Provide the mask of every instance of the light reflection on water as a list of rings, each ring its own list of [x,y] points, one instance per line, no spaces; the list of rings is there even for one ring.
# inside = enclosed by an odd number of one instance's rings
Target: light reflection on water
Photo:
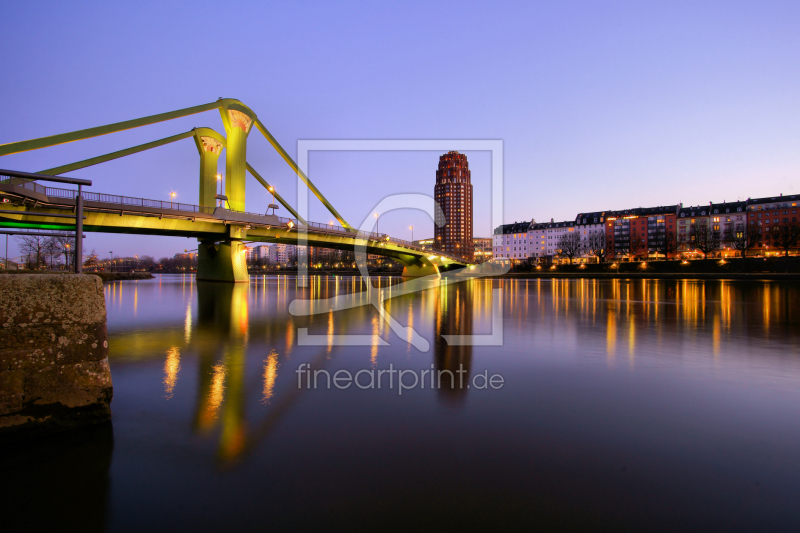
[[[162,481],[194,498],[187,526],[217,513],[235,524],[257,523],[259,506],[203,508],[215,500],[181,481],[189,468],[198,485],[220,483],[247,501],[272,494],[276,512],[287,520],[304,505],[318,506],[299,522],[319,525],[326,516],[348,517],[364,502],[373,502],[366,519],[381,522],[394,504],[429,511],[454,499],[473,502],[479,521],[501,507],[512,522],[536,508],[544,522],[561,523],[561,512],[575,517],[575,525],[601,520],[620,525],[675,527],[688,517],[712,516],[721,524],[774,523],[800,518],[787,502],[800,495],[800,461],[793,451],[800,443],[798,289],[791,283],[766,282],[629,280],[503,279],[433,284],[429,290],[385,300],[385,309],[404,326],[413,326],[432,346],[423,353],[395,335],[370,305],[295,318],[286,311],[291,300],[349,295],[351,302],[368,303],[367,287],[359,277],[312,277],[306,285],[289,276],[253,278],[249,284],[198,283],[190,276],[162,276],[153,281],[112,283],[105,286],[115,401],[115,439],[132,443],[115,452],[114,466],[147,454],[153,462],[145,471],[174,462],[181,450],[192,450],[183,467],[168,467],[177,477]],[[398,397],[396,390],[298,390],[295,371],[302,362],[328,371],[395,368],[450,370],[467,369],[467,379],[485,371],[504,375],[505,385],[500,391],[472,390],[446,377],[442,390],[415,390]],[[503,347],[447,346],[441,334],[491,334],[492,288],[501,288],[504,330]],[[369,334],[388,342],[389,346],[337,346],[332,339],[341,334]],[[266,488],[247,472],[266,469],[289,484]],[[297,328],[328,338],[323,346],[297,346]],[[137,524],[137,518],[120,500],[111,524]],[[140,489],[148,484],[122,465],[110,473]],[[388,289],[398,279],[382,278],[376,284]],[[633,507],[639,505],[657,518],[656,523]],[[394,477],[379,480],[368,468]],[[120,491],[117,498],[131,497],[133,488]]]

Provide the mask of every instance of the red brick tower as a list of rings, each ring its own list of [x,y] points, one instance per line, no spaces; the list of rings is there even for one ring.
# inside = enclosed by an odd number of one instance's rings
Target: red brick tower
[[[444,225],[440,227],[441,220],[437,220],[434,229],[435,242],[434,247],[439,250],[459,256],[469,262],[473,261],[474,246],[473,241],[473,202],[471,176],[466,156],[455,151],[451,151],[441,156],[436,174],[436,182],[434,190],[434,198],[441,207],[444,214]]]

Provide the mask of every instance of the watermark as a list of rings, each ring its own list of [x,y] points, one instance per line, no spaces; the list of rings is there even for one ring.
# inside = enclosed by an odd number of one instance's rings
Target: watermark
[[[384,214],[395,209],[415,209],[423,211],[437,224],[444,225],[443,211],[433,197],[425,194],[391,194],[384,197],[367,215],[353,234],[356,263],[367,288],[366,298],[341,295],[322,300],[293,300],[288,309],[294,316],[318,314],[365,305],[373,305],[395,334],[423,352],[430,350],[431,342],[414,329],[400,325],[386,310],[383,303],[386,299],[437,287],[440,283],[456,283],[487,276],[505,273],[509,268],[508,264],[484,263],[441,273],[436,268],[455,262],[452,257],[437,251],[422,252],[406,246],[406,255],[413,256],[413,265],[420,273],[431,272],[389,288],[372,288],[366,266],[368,249],[378,253],[391,247],[396,251],[401,250],[405,245],[397,239],[372,232],[378,222],[370,213]],[[503,199],[503,142],[499,140],[298,140],[298,166],[307,176],[309,152],[316,151],[434,151],[442,153],[452,150],[467,151],[489,151],[491,155],[490,195],[492,228],[502,225]],[[487,335],[443,335],[448,344],[464,346],[473,345],[502,345],[502,315],[501,292],[493,289],[492,332]],[[307,328],[298,328],[298,345],[386,345],[385,341],[372,335],[310,335]],[[307,228],[300,226],[298,230],[298,285],[304,288],[309,273],[307,255],[309,236]],[[298,176],[297,183],[297,210],[302,218],[308,219],[310,188]]]
[[[428,369],[397,369],[390,363],[388,369],[364,369],[353,372],[345,369],[337,370],[332,373],[324,369],[313,369],[309,363],[301,363],[296,371],[298,389],[334,389],[344,390],[354,387],[364,390],[387,389],[392,390],[396,389],[399,396],[405,391],[417,389],[471,389],[484,390],[489,389],[498,390],[504,386],[505,380],[501,374],[489,374],[488,370],[470,376],[465,376],[469,371],[460,364],[458,370],[435,369],[433,365]]]

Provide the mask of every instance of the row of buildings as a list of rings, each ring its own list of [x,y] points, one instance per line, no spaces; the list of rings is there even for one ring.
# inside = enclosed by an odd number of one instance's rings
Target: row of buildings
[[[799,245],[796,238],[794,246],[783,235],[798,235],[797,207],[800,195],[779,196],[696,206],[675,205],[579,213],[574,220],[538,223],[534,220],[502,225],[494,230],[492,250],[495,259],[513,261],[552,262],[614,260],[633,260],[714,257],[756,256],[781,255]]]
[[[339,264],[353,263],[355,257],[353,252],[316,247],[308,247],[285,244],[266,244],[247,248],[247,262],[251,264],[278,266],[292,266],[297,265],[298,259],[307,248],[307,259],[313,264],[318,264],[322,266],[333,266]]]
[[[246,257],[248,264],[256,266],[294,267],[298,265],[298,261],[302,260],[303,252],[307,251],[306,259],[309,265],[320,267],[355,267],[355,253],[351,251],[308,246],[309,247],[284,244],[265,244],[247,248]],[[379,255],[367,254],[367,265],[373,267],[381,266],[386,267],[395,263],[390,259]]]

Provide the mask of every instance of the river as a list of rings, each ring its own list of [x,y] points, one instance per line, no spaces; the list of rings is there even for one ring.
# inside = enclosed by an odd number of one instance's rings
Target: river
[[[64,509],[60,519],[81,520],[88,531],[214,530],[331,529],[335,523],[368,530],[514,528],[585,531],[603,526],[623,530],[797,530],[800,517],[800,290],[795,283],[732,281],[582,280],[477,280],[436,284],[399,296],[398,279],[380,278],[387,318],[380,315],[360,278],[261,276],[244,285],[196,282],[191,276],[163,275],[153,280],[107,283],[105,289],[114,393],[112,426],[87,432],[56,448],[42,451],[35,475],[39,484],[68,489],[70,476],[87,476],[80,488],[83,509]],[[287,310],[294,299],[320,301],[317,315],[295,316]],[[472,345],[453,345],[441,335],[473,336]],[[345,309],[331,310],[330,298],[338,294]]]

